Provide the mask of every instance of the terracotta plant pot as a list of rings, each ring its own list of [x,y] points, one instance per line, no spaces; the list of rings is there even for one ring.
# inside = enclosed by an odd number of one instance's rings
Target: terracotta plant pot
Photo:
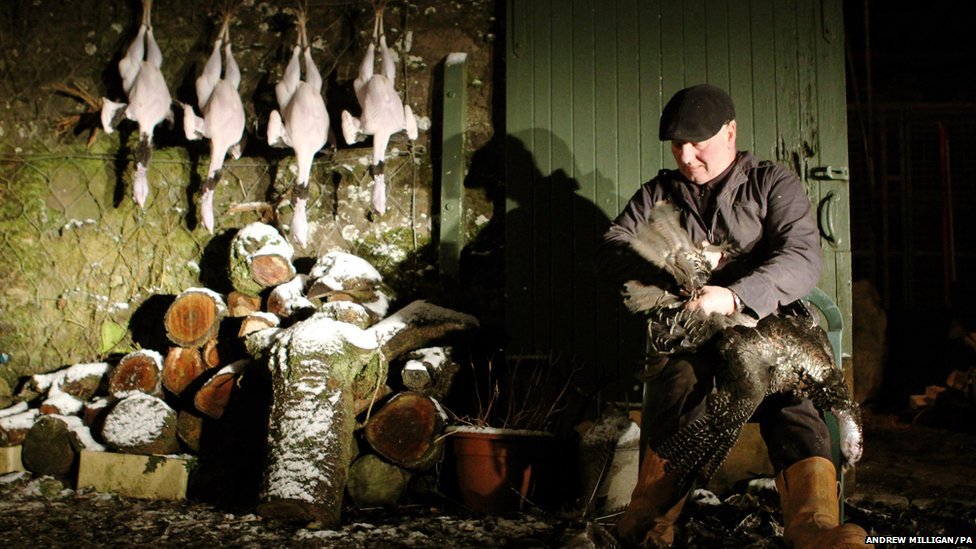
[[[471,510],[491,514],[500,514],[522,511],[527,501],[531,501],[542,468],[552,455],[551,449],[556,439],[551,433],[540,431],[463,427],[449,428],[457,464],[457,479],[463,503]]]

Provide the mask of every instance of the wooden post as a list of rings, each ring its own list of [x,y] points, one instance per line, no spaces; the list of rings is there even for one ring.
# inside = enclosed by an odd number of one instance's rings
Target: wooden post
[[[463,226],[464,207],[465,149],[464,133],[466,122],[466,53],[455,52],[448,55],[444,64],[443,117],[442,125],[440,231],[439,265],[441,275],[454,278],[458,277],[460,252],[464,245]]]

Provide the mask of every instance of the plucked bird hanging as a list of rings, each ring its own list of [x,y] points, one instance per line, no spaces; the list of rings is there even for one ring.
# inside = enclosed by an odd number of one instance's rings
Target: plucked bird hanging
[[[372,196],[372,207],[380,216],[387,211],[386,181],[384,171],[386,149],[391,136],[403,130],[412,142],[418,135],[417,123],[409,105],[403,105],[395,88],[396,73],[393,55],[387,45],[383,25],[384,1],[373,1],[374,13],[374,26],[372,38],[360,67],[359,73],[354,82],[354,89],[362,111],[358,119],[346,110],[342,112],[342,131],[345,141],[350,145],[363,140],[369,135],[373,136],[371,167],[374,185]],[[381,50],[381,73],[374,73],[374,60],[377,39]]]
[[[137,122],[139,130],[139,141],[136,153],[136,170],[133,183],[133,198],[142,208],[149,193],[147,170],[152,154],[152,138],[155,127],[165,119],[172,123],[171,96],[161,71],[162,55],[154,36],[151,21],[152,0],[142,0],[143,11],[141,23],[137,35],[117,65],[129,103],[117,103],[103,97],[101,116],[102,127],[107,134],[111,134],[123,118]]]
[[[204,226],[213,234],[214,220],[213,204],[215,188],[221,177],[221,172],[225,158],[228,153],[236,159],[240,157],[241,151],[240,145],[245,128],[245,112],[238,90],[241,78],[241,73],[232,52],[229,30],[231,11],[225,10],[223,23],[210,55],[201,74],[195,81],[198,105],[203,118],[195,114],[191,105],[184,105],[184,134],[189,141],[207,137],[211,143],[208,176],[203,188],[200,212]],[[221,47],[224,54],[223,78],[221,78]]]
[[[738,438],[742,428],[766,396],[786,391],[810,399],[819,410],[831,412],[837,416],[841,434],[841,448],[845,468],[853,465],[862,454],[862,432],[859,408],[852,399],[842,371],[835,367],[829,340],[805,306],[799,306],[796,315],[770,315],[758,321],[740,312],[729,315],[685,310],[684,303],[697,296],[710,277],[714,266],[703,249],[695,246],[679,222],[678,212],[669,203],[657,204],[629,244],[643,257],[671,276],[673,287],[647,286],[635,281],[628,282],[623,292],[627,307],[646,316],[651,346],[657,353],[670,354],[681,351],[693,351],[707,344],[715,346],[726,364],[716,372],[716,390],[707,397],[705,413],[663,441],[656,450],[668,463],[667,468],[686,486],[697,477],[708,479],[720,467]]]
[[[312,164],[315,154],[325,146],[329,134],[330,120],[321,91],[323,80],[312,58],[306,30],[307,17],[305,9],[298,11],[298,39],[281,80],[275,87],[279,110],[272,111],[268,122],[267,139],[272,146],[289,146],[295,151],[298,173],[292,192],[294,210],[291,225],[292,238],[302,246],[306,246],[308,233],[307,204]],[[300,58],[304,59],[304,80],[301,73]]]

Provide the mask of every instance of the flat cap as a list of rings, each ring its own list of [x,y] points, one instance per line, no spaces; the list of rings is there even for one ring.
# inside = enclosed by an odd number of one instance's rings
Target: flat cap
[[[716,135],[725,123],[735,119],[735,114],[732,99],[724,90],[710,84],[702,84],[680,90],[670,99],[664,108],[660,122],[659,138],[663,141],[673,140],[697,142],[706,140]]]

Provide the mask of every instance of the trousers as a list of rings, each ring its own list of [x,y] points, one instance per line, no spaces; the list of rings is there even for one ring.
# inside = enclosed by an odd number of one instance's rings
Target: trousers
[[[687,424],[704,414],[707,398],[714,388],[715,372],[722,364],[722,359],[716,352],[705,350],[692,354],[678,354],[650,361],[645,376],[642,418],[643,442],[653,448]],[[822,416],[809,399],[798,397],[790,393],[767,395],[749,421],[759,423],[761,436],[766,444],[770,461],[777,473],[804,459],[817,456],[831,459],[829,432]]]

